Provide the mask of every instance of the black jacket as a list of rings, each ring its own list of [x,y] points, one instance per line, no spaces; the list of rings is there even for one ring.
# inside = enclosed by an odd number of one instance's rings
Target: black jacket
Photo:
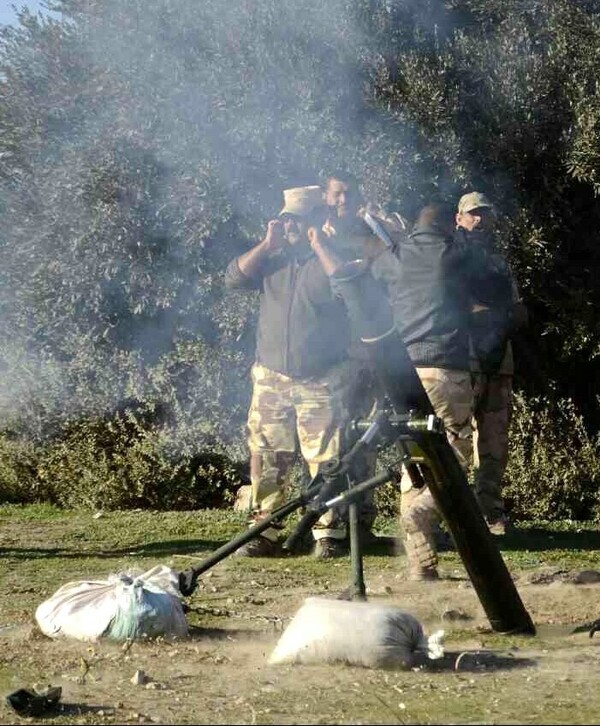
[[[415,229],[408,237],[400,242],[397,253],[400,261],[389,260],[389,265],[380,258],[374,265],[373,273],[387,282],[394,311],[395,324],[406,345],[412,361],[417,366],[469,370],[468,322],[470,309],[469,270],[468,250],[435,227],[421,227]],[[378,268],[387,268],[387,276],[378,273]],[[388,273],[393,266],[394,273]]]
[[[496,248],[492,233],[476,230],[471,232],[460,228],[455,231],[454,240],[458,246],[466,248],[469,258],[469,265],[470,287],[474,302],[494,310],[510,310],[515,300],[515,282],[508,262],[505,256]]]
[[[350,341],[350,328],[347,314],[342,301],[333,295],[329,280],[316,256],[311,253],[303,257],[296,257],[284,249],[266,260],[258,277],[250,278],[241,273],[236,258],[228,265],[225,275],[225,284],[229,289],[260,290],[260,303],[257,338],[256,360],[270,369],[295,378],[312,378],[322,376],[331,367],[347,358]]]
[[[469,259],[469,285],[471,300],[470,332],[472,351],[476,367],[483,372],[491,374],[499,371],[507,354],[508,345],[514,326],[513,315],[518,294],[515,281],[507,259],[495,246],[493,235],[488,232],[476,230],[470,232],[459,228],[454,234],[455,244],[467,248]],[[507,361],[511,367],[513,362]]]

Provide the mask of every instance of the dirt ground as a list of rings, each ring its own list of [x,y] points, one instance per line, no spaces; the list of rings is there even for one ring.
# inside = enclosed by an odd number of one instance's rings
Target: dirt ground
[[[446,656],[438,661],[423,662],[408,670],[369,669],[340,664],[274,666],[266,662],[283,630],[307,596],[337,597],[350,583],[350,561],[318,562],[307,556],[275,560],[225,559],[202,576],[197,592],[189,599],[190,638],[172,643],[161,639],[130,644],[53,641],[40,634],[33,618],[35,607],[59,586],[72,579],[98,579],[118,570],[163,563],[181,571],[228,538],[222,532],[235,532],[236,521],[221,522],[222,531],[209,531],[212,513],[188,515],[188,527],[178,513],[137,515],[116,512],[96,520],[73,514],[33,515],[25,509],[0,508],[0,685],[5,695],[19,688],[51,684],[63,687],[59,711],[49,716],[52,723],[269,724],[600,723],[600,694],[597,687],[600,638],[572,629],[599,616],[600,577],[596,533],[524,533],[515,545],[499,542],[522,599],[538,629],[535,637],[494,634],[456,553],[442,554],[441,579],[438,583],[407,583],[404,558],[383,547],[364,557],[369,602],[396,605],[418,617],[427,633],[444,627],[446,634]],[[19,717],[5,704],[0,711],[0,723],[43,722]],[[144,671],[144,683],[132,683],[137,671]]]

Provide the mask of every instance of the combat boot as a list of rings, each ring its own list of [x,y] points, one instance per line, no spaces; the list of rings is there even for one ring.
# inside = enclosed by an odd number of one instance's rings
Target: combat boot
[[[244,544],[233,553],[236,557],[277,557],[282,555],[281,547],[278,542],[266,538],[262,536],[258,536]]]
[[[424,532],[415,531],[406,533],[404,542],[408,564],[408,579],[412,581],[427,581],[440,579],[437,569],[438,559],[433,536]]]
[[[347,556],[349,552],[348,543],[346,539],[341,539],[329,537],[326,537],[315,540],[314,557],[322,560]]]
[[[412,488],[402,493],[401,508],[401,517],[404,536],[404,543],[408,564],[408,578],[413,581],[437,580],[439,576],[437,569],[438,558],[435,532],[440,519],[435,503],[428,488],[424,487],[420,489]]]

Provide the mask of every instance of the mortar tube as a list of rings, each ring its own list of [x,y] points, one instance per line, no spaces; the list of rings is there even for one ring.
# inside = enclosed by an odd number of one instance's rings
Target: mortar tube
[[[303,515],[295,529],[283,543],[282,548],[288,551],[294,551],[303,539],[317,522],[322,514],[328,510],[319,506],[322,502],[336,494],[342,486],[353,459],[370,446],[377,437],[381,436],[383,417],[378,415],[368,428],[345,455],[339,461],[333,460],[322,464],[320,468],[320,474],[325,480],[317,499]]]
[[[426,455],[432,475],[430,490],[437,507],[448,528],[493,630],[504,633],[535,634],[535,627],[523,604],[498,548],[488,528],[463,471],[445,435],[441,433],[413,431],[412,435]],[[421,416],[428,416],[435,413],[402,340],[394,326],[390,325],[391,309],[387,297],[370,273],[367,265],[354,262],[342,268],[334,275],[336,291],[344,300],[352,322],[368,350],[392,407],[399,415],[415,408]]]

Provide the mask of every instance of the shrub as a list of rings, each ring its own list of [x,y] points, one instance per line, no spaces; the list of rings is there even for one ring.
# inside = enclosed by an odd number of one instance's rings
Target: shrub
[[[244,467],[233,458],[241,453],[233,448],[227,450],[207,440],[197,449],[185,445],[182,428],[174,428],[173,423],[157,421],[157,412],[129,402],[126,407],[110,416],[83,419],[72,424],[57,438],[37,446],[0,436],[0,494],[4,500],[20,502],[49,501],[69,508],[114,509],[145,507],[156,509],[189,509],[223,507],[233,502],[233,492],[244,480]],[[194,438],[198,432],[190,430],[189,435]]]
[[[565,519],[584,520],[598,516],[600,481],[600,440],[590,436],[586,430],[583,419],[570,399],[560,398],[553,400],[547,396],[538,396],[527,398],[520,392],[515,397],[515,407],[510,436],[510,453],[506,476],[505,499],[515,518],[524,520],[533,519],[550,520]]]
[[[0,435],[0,500],[4,502],[17,503],[28,503],[48,501],[53,501],[53,488],[48,486],[38,474],[37,467],[41,453],[40,448],[30,441],[5,435]]]

